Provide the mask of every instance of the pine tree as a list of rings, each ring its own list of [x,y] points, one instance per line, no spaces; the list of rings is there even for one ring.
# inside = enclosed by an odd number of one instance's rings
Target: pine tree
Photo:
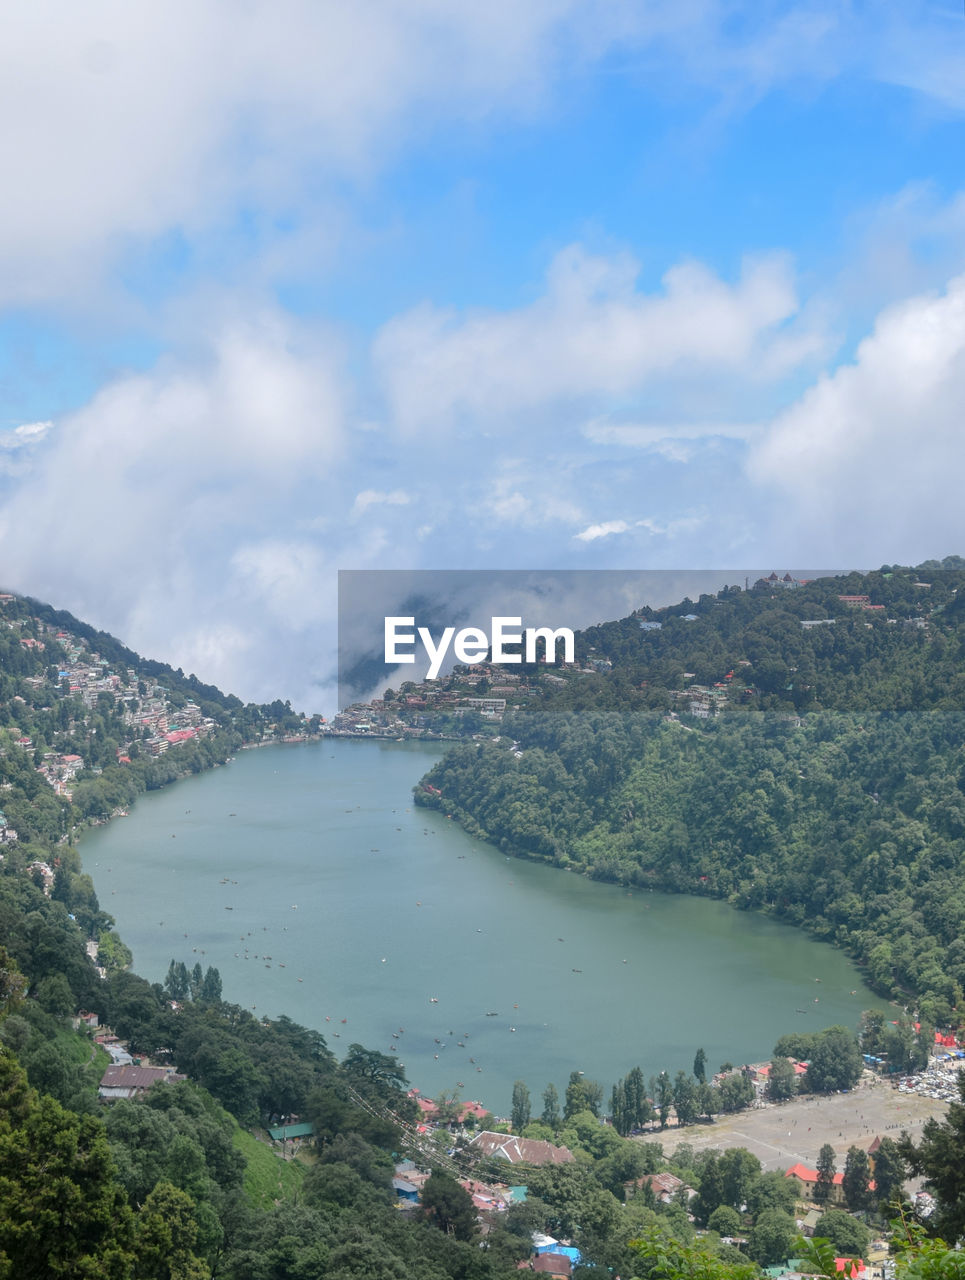
[[[836,1159],[834,1148],[826,1142],[819,1151],[817,1166],[817,1181],[814,1192],[814,1198],[817,1203],[823,1205],[827,1203],[830,1198],[836,1170]]]
[[[696,1053],[693,1065],[693,1075],[700,1085],[706,1083],[706,1055],[704,1050],[701,1046]]]
[[[554,1084],[549,1083],[544,1090],[542,1095],[543,1101],[543,1110],[540,1118],[542,1122],[555,1131],[559,1129],[562,1119],[559,1108],[559,1094]]]
[[[847,1152],[842,1187],[846,1203],[851,1211],[859,1212],[867,1208],[869,1200],[870,1169],[867,1153],[859,1147],[852,1145]]]
[[[513,1087],[511,1115],[511,1126],[514,1132],[518,1134],[529,1124],[531,1117],[531,1103],[529,1090],[523,1080],[516,1080]]]

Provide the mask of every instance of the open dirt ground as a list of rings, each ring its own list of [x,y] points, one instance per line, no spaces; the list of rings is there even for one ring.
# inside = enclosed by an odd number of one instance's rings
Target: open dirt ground
[[[769,1104],[731,1116],[721,1116],[712,1124],[669,1129],[660,1134],[645,1135],[642,1140],[661,1140],[667,1155],[680,1143],[687,1143],[697,1150],[743,1147],[755,1154],[765,1170],[784,1169],[800,1161],[814,1169],[820,1147],[827,1142],[836,1150],[838,1168],[842,1170],[848,1148],[854,1144],[866,1150],[876,1136],[898,1138],[903,1129],[916,1139],[926,1118],[944,1119],[947,1103],[909,1093],[900,1093],[887,1084],[864,1082],[849,1093],[816,1098],[798,1099],[782,1104]]]

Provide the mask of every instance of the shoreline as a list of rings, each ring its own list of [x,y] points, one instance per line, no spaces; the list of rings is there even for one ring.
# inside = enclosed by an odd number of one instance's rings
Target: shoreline
[[[393,776],[398,775],[409,779],[420,774],[423,769],[422,761],[427,756],[433,756],[442,749],[439,744],[432,743],[400,744],[404,749],[399,753],[394,743],[387,747],[380,741],[376,747],[362,750],[362,755],[356,759],[354,748],[335,749],[341,763],[337,766],[337,776],[351,777],[357,779],[367,777],[370,765],[374,769],[378,768],[376,758],[389,757],[394,758]],[[749,1044],[745,1033],[750,1029],[742,1025],[742,1019],[737,1015],[728,1022],[727,1044],[721,1047],[719,1055],[721,1060],[728,1058],[741,1062],[762,1059],[768,1055],[775,1038],[789,1029],[788,1024],[791,1019],[786,1010],[787,1001],[779,1003],[778,1014],[784,1009],[784,1017],[778,1016],[770,1024],[770,1030],[765,1026],[763,1039],[758,1043],[755,1035],[753,1043]],[[319,781],[328,774],[330,768],[336,769],[335,759],[329,760],[329,751],[319,751],[318,744],[310,743],[313,747],[313,752],[306,756],[302,754],[301,761],[294,755],[274,757],[272,762],[265,757],[247,757],[247,762],[240,754],[235,768],[244,767],[244,776],[251,777],[257,776],[266,778],[266,785],[271,782],[273,770],[292,769],[298,773],[307,772],[312,778],[317,777]],[[294,988],[286,995],[279,991],[277,997],[277,1003],[273,1000],[262,999],[261,995],[253,993],[249,994],[247,986],[231,993],[226,998],[236,1000],[241,1006],[250,1006],[251,1002],[257,1000],[259,1010],[271,1008],[279,1012],[283,1010],[299,1022],[324,1032],[327,1030],[327,1024],[322,1024],[319,1010],[295,1009],[295,1002],[299,994],[304,994],[301,988]],[[554,1050],[550,1064],[560,1063],[559,1068],[555,1065],[544,1066],[545,1059],[533,1060],[535,1065],[531,1066],[528,1071],[530,1081],[543,1079],[545,1075],[554,1078],[560,1083],[565,1083],[566,1076],[575,1068],[589,1068],[589,1063],[579,1060],[582,1051],[570,1044],[564,1058],[558,1058]],[[622,899],[619,894],[617,885],[587,882],[578,886],[574,885],[566,891],[566,895],[581,903],[591,900],[596,903],[604,895],[607,903],[599,909],[608,912],[615,908],[620,908]],[[607,1090],[614,1079],[623,1075],[638,1061],[638,1050],[633,1044],[629,1044],[626,1052],[610,1055],[609,1060],[602,1065],[596,1063],[597,1070],[588,1072],[606,1082]],[[686,1062],[669,1052],[660,1059],[648,1060],[644,1063],[648,1074],[673,1067],[689,1065],[689,1060],[692,1054],[688,1054]],[[414,1068],[413,1077],[422,1088],[429,1092],[442,1086],[451,1086],[454,1080],[447,1078],[441,1081],[435,1078],[434,1074],[423,1075],[417,1065],[411,1064]],[[382,845],[383,861],[387,856],[388,846],[386,841],[401,838],[390,834],[396,829],[395,824],[400,822],[402,818],[389,818],[388,835],[383,839],[372,838],[363,840],[363,854],[367,854],[369,845]],[[855,1022],[862,1008],[866,1007],[859,998],[851,1001],[845,1000],[847,1010],[827,1021],[846,1021],[850,1027]],[[668,910],[678,912],[689,920],[692,916],[692,912],[687,900],[679,895],[659,895],[670,903]],[[715,903],[709,900],[701,904],[690,898],[689,902],[694,904],[694,909],[700,908],[711,913],[716,920],[718,913],[725,913],[734,920],[733,912],[722,903]],[[517,867],[513,867],[501,857],[497,857],[496,861],[500,876],[504,875],[510,880],[521,880]],[[209,955],[209,960],[220,967],[226,981],[229,973],[241,968],[236,958],[225,958],[224,963]],[[121,915],[118,919],[118,931],[123,940],[128,941],[129,928],[133,929],[136,916]],[[181,811],[192,802],[186,799],[183,805],[176,798],[179,793],[169,793],[167,805],[176,816],[180,815]],[[508,1105],[508,1088],[505,1097],[501,1088],[498,1094],[494,1093],[490,1095],[491,1104],[496,1110],[503,1111]],[[416,832],[416,840],[420,847],[424,844],[424,836],[417,834],[429,815],[423,816],[415,812],[412,818],[412,823]],[[723,943],[737,929],[742,933],[750,922],[739,921],[737,925],[721,925]],[[249,802],[253,802],[253,806],[244,817],[249,818],[257,818],[257,810],[261,808],[262,800],[254,796],[248,787]],[[568,977],[570,964],[582,964],[579,958],[561,961],[566,972],[558,981],[563,984],[577,980]],[[616,951],[613,958],[617,976],[621,981],[627,971],[622,968],[620,957],[630,952]],[[146,960],[141,954],[140,945],[134,945],[136,954],[133,967],[135,971],[145,972],[140,966],[148,964]],[[350,817],[341,817],[343,800],[334,801],[335,806],[334,811],[339,822],[350,824],[356,820]],[[398,803],[400,808],[407,803],[406,797],[409,793],[409,785],[407,781],[400,790],[398,800],[393,799],[392,804]],[[233,785],[230,780],[230,774],[210,784],[218,791],[224,787],[230,789]],[[163,971],[172,953],[166,952],[163,958],[163,964],[157,973],[151,972],[148,976],[159,979],[163,976]],[[103,866],[103,854],[90,852],[85,846],[82,850],[85,862],[101,857]],[[129,843],[127,829],[120,832],[114,831],[114,840],[120,840],[125,846]],[[368,1043],[381,1045],[381,1034],[378,1030],[369,1036]],[[453,874],[462,875],[464,870],[464,863],[453,860]],[[223,901],[234,905],[234,913],[231,917],[232,922],[236,919],[239,907],[234,898],[226,897]],[[238,876],[238,871],[225,864],[224,868],[218,872],[218,876],[224,874]],[[289,972],[304,973],[303,969],[291,970],[291,956],[281,954],[280,958],[288,964]],[[243,806],[226,800],[223,806],[225,813],[229,808],[242,810]],[[570,930],[564,928],[554,929],[550,930],[554,942],[557,931],[570,937]],[[538,863],[531,863],[533,869],[543,876],[548,875],[548,869],[544,870]],[[476,939],[474,930],[470,932],[473,945],[486,946],[482,938]],[[634,903],[626,902],[620,916],[635,910]],[[765,949],[772,945],[769,940],[774,927],[772,923],[768,928],[767,941],[761,944]],[[196,941],[199,946],[208,946],[208,942],[202,942],[193,936],[187,946],[188,950]],[[329,1003],[321,1009],[322,1013],[331,1012],[334,1018],[336,1011]],[[611,1019],[607,1035],[619,1037]],[[434,828],[440,826],[439,819],[444,815],[436,813],[432,815]],[[176,843],[172,840],[166,848],[172,851],[180,848],[181,840]],[[521,1070],[513,1070],[509,1075],[509,1082],[516,1076],[528,1074]],[[791,943],[792,939],[787,937],[786,941],[779,939],[776,945],[784,948]],[[502,1007],[496,1003],[481,1003],[480,1009]],[[105,901],[108,909],[119,900],[106,896]],[[842,979],[838,986],[850,987],[856,984]],[[268,974],[255,973],[250,976],[255,980],[262,976],[268,981]],[[832,961],[835,952],[826,951],[827,960]],[[794,1005],[794,993],[791,992],[788,997],[789,1004]],[[384,1016],[377,1022],[377,1026],[384,1024],[388,1027]],[[650,919],[650,916],[633,916],[635,920]],[[522,1043],[522,1037],[513,1036],[512,1041]],[[639,1053],[647,1053],[647,1046],[639,1047]],[[558,885],[562,883],[559,877],[553,877],[553,882]],[[420,923],[423,913],[413,912],[413,917],[419,917]],[[351,1012],[347,1008],[337,1010],[338,1014]],[[461,844],[454,852],[465,853]],[[490,845],[486,852],[487,859],[493,851]],[[548,880],[544,882],[546,889],[552,891]],[[383,976],[387,971],[378,968],[377,973]],[[287,917],[279,923],[290,924],[289,918]],[[825,974],[823,969],[816,969],[812,972]],[[266,919],[260,919],[258,924],[271,922]],[[783,940],[786,928],[781,928],[781,937]],[[411,871],[405,871],[406,878],[411,878]],[[105,891],[114,886],[109,882],[105,887]],[[301,900],[294,896],[289,900],[293,902]],[[428,1064],[431,1072],[434,1065],[431,1060]],[[364,800],[364,793],[354,798]],[[732,1033],[736,1040],[731,1044],[730,1037]],[[166,913],[162,911],[158,916],[166,918]],[[511,997],[514,1001],[520,998],[518,994]],[[171,831],[180,830],[175,826],[170,826]],[[641,909],[646,912],[652,909],[648,906]],[[386,1014],[386,1006],[382,1005],[382,1013]],[[444,823],[445,827],[448,828],[455,824]],[[678,905],[674,906],[670,899],[675,899]],[[278,975],[279,980],[283,981],[285,975]],[[228,957],[234,948],[228,947]],[[430,1060],[433,1051],[430,1045],[429,1052]],[[191,928],[189,924],[184,924],[183,929]],[[544,897],[539,900],[546,903],[548,898]],[[273,951],[272,947],[266,945],[266,950]],[[465,1075],[459,1075],[458,1079],[466,1079]],[[802,944],[809,941],[801,937]],[[99,876],[97,889],[101,888]],[[408,1026],[406,1018],[400,1019]],[[267,791],[264,803],[268,803]],[[335,1027],[339,1031],[343,1031],[343,1027]],[[335,1048],[335,1041],[331,1040],[331,1045]],[[220,899],[217,911],[221,910]],[[224,921],[228,921],[228,916],[223,916]],[[762,920],[762,924],[767,925],[768,921]],[[313,763],[313,757],[318,757],[317,761]],[[133,838],[134,833],[133,828],[130,834]],[[823,1009],[823,1005],[814,1007]],[[346,799],[345,804],[352,803]],[[698,993],[694,992],[695,1000]],[[300,743],[290,745],[300,746]],[[233,825],[232,830],[238,830]],[[425,990],[432,990],[431,986]],[[244,927],[251,928],[250,924]],[[413,892],[413,898],[417,895]]]

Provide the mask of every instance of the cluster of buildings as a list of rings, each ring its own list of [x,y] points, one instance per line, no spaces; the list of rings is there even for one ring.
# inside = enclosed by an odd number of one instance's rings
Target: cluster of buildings
[[[49,863],[44,860],[36,860],[27,867],[27,874],[36,880],[40,882],[44,895],[50,898],[53,887],[56,873]]]
[[[95,1044],[106,1052],[111,1058],[111,1065],[105,1069],[99,1084],[98,1093],[102,1101],[109,1102],[119,1099],[132,1099],[144,1093],[159,1083],[173,1083],[188,1078],[167,1066],[155,1066],[141,1058],[133,1058],[126,1045],[108,1027],[101,1027],[97,1013],[81,1012],[73,1020],[75,1028],[86,1027],[93,1035]]]
[[[529,699],[537,695],[544,683],[563,684],[566,678],[556,674],[541,674],[538,682],[503,667],[481,663],[471,667],[457,666],[451,674],[420,682],[405,682],[397,694],[349,706],[334,717],[326,732],[336,735],[383,736],[423,736],[432,732],[433,722],[442,716],[460,717],[474,712],[487,721],[500,722],[508,708],[519,709]]]
[[[36,769],[41,773],[57,795],[69,801],[73,794],[73,784],[77,774],[84,768],[84,761],[82,756],[76,753],[58,753],[54,751],[43,752],[42,762]],[[32,744],[29,738],[18,739],[18,745],[29,749]]]
[[[563,684],[575,676],[606,672],[613,666],[610,659],[591,650],[585,661],[559,664],[551,671],[541,670],[537,678],[497,665],[483,663],[455,667],[449,675],[420,682],[405,681],[399,693],[351,705],[338,714],[326,731],[337,735],[403,737],[433,735],[443,715],[458,716],[475,711],[485,720],[499,723],[507,709],[518,710],[549,686]],[[752,665],[743,659],[715,683],[707,685],[695,683],[695,673],[683,672],[683,687],[669,691],[675,704],[669,718],[685,715],[702,720],[717,716],[729,702],[750,700],[756,692],[739,671]],[[857,612],[882,616],[887,606],[873,603],[867,594],[839,594],[837,598],[842,613]],[[773,573],[754,584],[755,589],[792,589],[806,586],[809,580]],[[635,616],[643,633],[660,632],[665,622],[650,616],[650,610],[640,610]],[[834,626],[834,616],[799,620],[803,629]],[[926,617],[901,618],[900,623],[907,628],[928,628]],[[698,613],[680,615],[685,622],[698,623]],[[888,623],[898,625],[899,619],[887,618]],[[485,683],[485,694],[477,687],[481,681]],[[924,590],[931,584],[915,583]]]
[[[754,1085],[759,1099],[762,1099],[765,1095],[771,1072],[771,1063],[769,1061],[748,1065],[745,1070]],[[805,1062],[788,1059],[793,1068],[796,1081],[800,1081],[806,1073],[808,1064]]]
[[[61,696],[79,699],[86,711],[94,710],[103,694],[121,711],[120,719],[127,738],[117,752],[118,763],[130,763],[133,744],[137,742],[137,751],[155,757],[180,744],[212,731],[218,726],[190,699],[175,707],[165,686],[152,677],[140,677],[132,667],[118,670],[88,646],[85,640],[40,619],[7,618],[4,625],[15,631],[28,627],[39,635],[22,635],[20,641],[21,647],[49,652],[51,668],[56,667],[56,678]],[[86,767],[84,758],[80,753],[45,750],[37,769],[58,796],[71,801],[76,775]],[[83,737],[89,730],[74,718],[62,727],[66,735]],[[38,689],[48,684],[47,676],[33,675],[24,678],[26,684]],[[19,747],[30,751],[36,745],[29,735],[22,733],[14,739]],[[17,837],[0,821],[0,842],[9,842]],[[0,593],[0,605],[15,598]]]
[[[527,1187],[520,1182],[513,1183],[511,1170],[519,1165],[529,1167],[573,1162],[575,1158],[567,1148],[555,1146],[548,1142],[483,1129],[475,1135],[463,1150],[476,1158],[504,1160],[509,1168],[508,1178],[485,1181],[470,1175],[457,1178],[459,1183],[471,1198],[481,1235],[487,1234],[499,1215],[527,1199]],[[580,1251],[568,1241],[538,1233],[533,1236],[532,1256],[518,1265],[520,1270],[568,1280],[581,1260]],[[414,1211],[420,1203],[423,1189],[431,1174],[410,1159],[396,1163],[392,1185],[400,1211]]]

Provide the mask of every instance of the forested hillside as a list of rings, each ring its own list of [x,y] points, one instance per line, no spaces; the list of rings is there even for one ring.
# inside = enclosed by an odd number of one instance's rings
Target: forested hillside
[[[32,600],[0,597],[0,1269],[0,1277],[106,1277],[110,1280],[203,1280],[210,1276],[267,1280],[385,1276],[495,1280],[515,1273],[515,1260],[529,1252],[529,1241],[506,1231],[485,1256],[475,1246],[471,1200],[461,1187],[430,1190],[426,1212],[414,1221],[399,1216],[391,1186],[394,1153],[403,1145],[401,1125],[415,1117],[404,1074],[392,1059],[354,1044],[339,1063],[320,1034],[280,1017],[270,1023],[222,1000],[218,971],[173,961],[165,984],[150,983],[129,970],[131,957],[83,869],[73,838],[86,821],[106,817],[144,791],[216,764],[246,741],[263,741],[313,727],[284,703],[249,706],[169,667],[141,659],[112,638]],[[97,1097],[107,1055],[69,1023],[80,1010],[96,1015],[138,1055],[150,1055],[188,1078],[107,1107]],[[283,1161],[244,1131],[293,1115],[313,1121],[319,1149],[312,1165]]]
[[[514,1131],[570,1146],[572,1162],[511,1169],[526,1195],[503,1212],[478,1210],[469,1191],[508,1176],[501,1160],[475,1156],[464,1132],[419,1133],[404,1071],[392,1057],[353,1043],[339,1062],[321,1035],[282,1016],[270,1021],[222,1000],[218,971],[174,958],[163,985],[130,972],[130,954],[98,901],[72,841],[78,825],[142,790],[215,762],[244,737],[286,732],[298,719],[284,704],[248,709],[165,668],[163,684],[140,659],[27,602],[6,600],[0,609],[0,835],[0,1280],[21,1276],[161,1280],[507,1280],[533,1259],[534,1237],[549,1232],[574,1243],[576,1275],[748,1280],[800,1248],[814,1274],[835,1275],[834,1250],[865,1246],[870,1231],[846,1213],[821,1218],[835,1245],[796,1242],[794,1186],[744,1150],[673,1150],[624,1136],[655,1113],[659,1124],[745,1106],[755,1094],[745,1071],[725,1069],[717,1086],[705,1081],[703,1049],[695,1057],[694,1076],[661,1074],[646,1090],[638,1067],[613,1087],[610,1124],[602,1125],[603,1087],[574,1069],[563,1102],[549,1085],[537,1119],[522,1081],[514,1092]],[[734,706],[731,713],[696,725],[641,709],[627,715],[570,708],[517,720],[517,749],[489,744],[460,747],[438,767],[444,803],[518,851],[638,882],[715,893],[792,914],[792,894],[821,896],[821,912],[801,920],[838,938],[838,915],[858,921],[864,884],[876,886],[879,926],[874,953],[886,978],[933,983],[933,1009],[954,998],[959,951],[936,941],[955,932],[961,827],[961,717],[949,706],[920,715],[820,712],[802,724]],[[959,1107],[917,1147],[884,1139],[874,1195],[865,1176],[861,1211],[880,1229],[908,1170],[926,1175],[939,1200],[935,1223],[953,1239],[965,1231],[959,1170],[965,1107]],[[131,1049],[188,1077],[107,1106],[96,1091],[107,1057],[70,1020],[80,1009],[98,1014]],[[810,1060],[803,1087],[820,1091],[851,1087],[862,1068],[857,1043],[847,1030],[835,1028],[775,1048],[774,1098],[792,1052]],[[909,1225],[902,1278],[955,1275],[958,1256]],[[307,1162],[282,1161],[256,1133],[291,1116],[311,1121],[315,1140]],[[418,1205],[401,1214],[391,1180],[399,1153],[413,1154],[427,1173]],[[890,954],[875,948],[909,901],[920,914],[903,947],[896,932]],[[646,1175],[669,1172],[697,1194],[658,1202]],[[842,872],[842,843],[865,879]],[[569,690],[574,700],[597,687],[595,676]],[[439,1100],[439,1116],[459,1111],[451,1097]],[[894,1177],[885,1184],[886,1149]]]
[[[725,897],[737,906],[770,911],[845,948],[866,966],[880,990],[918,997],[924,1018],[940,1025],[957,1020],[965,977],[965,592],[965,572],[932,568],[891,569],[790,588],[764,583],[597,627],[579,637],[584,654],[599,654],[613,669],[569,680],[531,709],[506,718],[501,741],[458,745],[430,771],[416,799],[454,814],[468,829],[513,852],[617,882]]]

